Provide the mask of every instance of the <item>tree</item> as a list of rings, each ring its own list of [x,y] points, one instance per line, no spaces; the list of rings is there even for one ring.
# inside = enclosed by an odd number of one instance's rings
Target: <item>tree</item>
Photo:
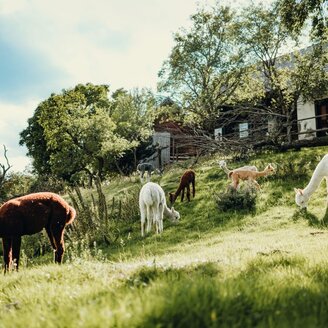
[[[0,164],[0,199],[5,197],[6,193],[6,192],[3,187],[6,180],[6,175],[7,177],[8,172],[12,166],[11,165],[7,156],[7,149],[5,145],[3,145],[4,151],[5,164],[1,163]]]
[[[306,23],[307,19],[312,21],[312,32],[313,36],[321,38],[325,36],[327,37],[328,20],[327,19],[328,8],[328,4],[326,0],[280,0],[279,3],[280,10],[280,14],[286,27],[291,31],[297,34],[299,34]]]
[[[137,150],[140,145],[147,140],[148,140],[152,132],[152,129],[154,118],[155,99],[153,95],[150,91],[145,89],[141,90],[136,89],[130,93],[123,89],[118,89],[113,93],[112,98],[113,99],[110,106],[110,116],[116,124],[116,132],[128,140],[130,144],[130,149],[133,153],[133,168],[136,169],[137,163]],[[123,157],[122,161],[124,161]]]
[[[47,148],[46,140],[44,136],[44,128],[40,125],[39,120],[42,111],[42,107],[40,104],[36,109],[33,116],[28,119],[28,126],[20,134],[19,145],[26,145],[28,150],[27,155],[33,159],[33,168],[34,172],[40,175],[47,175],[51,174],[50,157],[50,153]]]
[[[252,114],[259,115],[265,115],[266,119],[273,118],[275,123],[275,127],[272,135],[274,139],[282,134],[283,130],[287,135],[287,141],[291,142],[292,136],[291,136],[293,120],[296,112],[296,102],[302,98],[312,98],[319,92],[325,92],[327,89],[327,75],[324,68],[326,64],[326,59],[324,48],[321,44],[314,45],[306,50],[297,50],[293,41],[294,36],[285,25],[279,15],[279,7],[274,3],[271,8],[266,9],[262,6],[251,6],[245,9],[241,16],[239,23],[239,41],[244,47],[247,54],[247,61],[249,65],[253,65],[258,72],[256,75],[261,77],[262,85],[262,94],[265,93],[267,98],[267,102],[262,102],[262,107]]]
[[[234,13],[227,7],[215,7],[210,10],[201,9],[191,17],[191,29],[181,29],[174,37],[175,45],[168,59],[164,63],[159,75],[160,79],[159,90],[168,93],[174,100],[179,99],[182,107],[186,109],[188,113],[187,118],[194,123],[198,123],[206,129],[212,129],[215,122],[212,118],[217,116],[218,109],[221,105],[229,102],[231,97],[240,83],[245,68],[243,64],[243,55],[235,44],[236,31],[234,21]]]
[[[106,171],[106,163],[114,156],[119,156],[131,147],[128,141],[116,133],[116,125],[110,117],[109,112],[108,85],[93,85],[89,83],[85,85],[78,85],[72,89],[65,90],[59,95],[53,94],[39,105],[34,118],[29,121],[29,127],[21,133],[21,144],[25,143],[29,150],[29,154],[39,154],[44,145],[49,156],[48,162],[52,172],[58,176],[68,180],[75,174],[83,172],[87,173],[90,179],[95,175],[103,178]],[[38,143],[41,139],[44,141],[38,150]],[[37,141],[34,137],[39,134],[41,138]]]

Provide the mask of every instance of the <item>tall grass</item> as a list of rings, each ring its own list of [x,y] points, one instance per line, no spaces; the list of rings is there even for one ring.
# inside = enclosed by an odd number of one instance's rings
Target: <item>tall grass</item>
[[[241,210],[240,204],[230,204],[231,209],[224,211],[219,208],[214,195],[226,192],[229,183],[225,173],[216,165],[217,157],[200,158],[194,169],[196,173],[196,196],[190,203],[177,201],[175,207],[181,214],[180,224],[175,225],[164,220],[164,233],[159,236],[151,234],[141,239],[137,199],[141,184],[132,178],[117,180],[107,186],[100,185],[91,193],[87,190],[75,190],[71,199],[78,211],[78,216],[72,229],[67,231],[66,263],[61,266],[51,265],[52,254],[46,250],[40,254],[27,253],[33,244],[41,241],[24,238],[22,268],[20,272],[0,277],[0,327],[228,327],[326,327],[328,323],[328,243],[327,214],[324,207],[326,199],[326,187],[322,184],[311,198],[307,212],[299,211],[294,204],[294,187],[305,187],[318,161],[326,151],[325,147],[280,154],[267,153],[251,157],[248,162],[229,162],[231,168],[247,164],[257,165],[261,169],[271,162],[278,168],[276,174],[259,180],[261,191],[257,192],[254,207],[251,211]],[[173,166],[162,178],[155,178],[168,193],[176,188],[184,167]]]

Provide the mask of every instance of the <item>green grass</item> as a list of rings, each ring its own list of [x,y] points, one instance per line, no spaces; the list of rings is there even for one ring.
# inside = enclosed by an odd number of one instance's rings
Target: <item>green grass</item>
[[[326,205],[326,188],[323,182],[311,199],[307,213],[299,211],[294,203],[294,187],[304,187],[310,178],[317,162],[327,151],[326,147],[279,154],[266,153],[250,159],[250,163],[262,169],[270,162],[277,166],[277,175],[258,180],[262,188],[257,197],[255,212],[241,211],[237,208],[224,212],[218,210],[215,200],[215,194],[224,191],[229,183],[225,173],[217,167],[217,157],[204,157],[196,167],[196,197],[190,203],[177,201],[175,208],[181,213],[181,220],[177,225],[164,220],[164,231],[162,235],[151,234],[141,239],[139,221],[131,220],[110,223],[120,231],[120,236],[116,243],[106,247],[101,242],[90,247],[67,242],[66,262],[60,266],[51,264],[52,253],[47,252],[43,257],[29,259],[23,254],[21,271],[0,277],[0,327],[271,327],[326,327],[328,323],[328,237]],[[114,180],[104,188],[108,201],[142,186],[136,177]],[[187,164],[173,166],[162,178],[156,177],[166,192],[174,190]],[[247,163],[227,162],[231,168]],[[29,236],[23,242],[27,248]]]

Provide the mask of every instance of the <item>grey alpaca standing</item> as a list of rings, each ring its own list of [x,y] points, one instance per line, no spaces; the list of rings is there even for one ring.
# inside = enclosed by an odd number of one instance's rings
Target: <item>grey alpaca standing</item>
[[[140,179],[142,183],[143,181],[143,180],[145,172],[147,172],[147,182],[150,182],[152,172],[156,171],[159,175],[162,175],[162,170],[159,170],[155,168],[154,167],[152,164],[148,163],[139,163],[137,167],[137,171],[138,171],[140,175]]]

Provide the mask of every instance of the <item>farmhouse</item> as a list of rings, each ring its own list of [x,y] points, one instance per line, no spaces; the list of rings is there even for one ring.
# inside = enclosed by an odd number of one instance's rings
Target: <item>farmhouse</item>
[[[197,137],[192,129],[172,120],[161,122],[156,122],[154,126],[154,131],[152,139],[152,144],[155,150],[152,156],[146,160],[151,163],[156,167],[159,168],[171,162],[187,159],[195,156],[198,154],[199,150],[194,141]]]
[[[294,108],[288,123],[284,122],[284,128],[279,130],[281,137],[287,136],[287,130],[289,127],[291,134],[291,140],[295,142],[311,140],[318,138],[324,137],[328,135],[328,95],[324,91],[322,95],[319,94],[314,100],[306,100],[301,96],[295,101]],[[257,109],[252,109],[255,113],[239,111],[237,115],[232,108],[227,107],[221,109],[222,113],[223,118],[219,117],[214,133],[215,138],[219,140],[224,137],[228,138],[243,139],[254,139],[258,136],[262,136],[258,139],[264,139],[276,130],[277,122],[277,117],[266,114],[261,116],[261,114],[257,113]],[[286,58],[284,55],[277,59],[277,68],[282,70],[292,68],[295,62],[295,57],[293,53]],[[269,88],[266,93],[265,99],[262,100],[264,107],[270,104],[272,99]],[[311,46],[300,51],[301,56],[312,53],[313,49]],[[323,72],[328,72],[328,67],[324,66]],[[265,82],[267,78],[263,75],[262,77]],[[229,112],[233,113],[232,114],[229,120]]]

